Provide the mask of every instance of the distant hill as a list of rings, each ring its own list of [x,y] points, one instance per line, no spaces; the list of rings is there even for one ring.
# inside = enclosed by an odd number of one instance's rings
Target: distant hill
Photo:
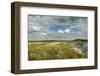
[[[76,40],[71,40],[74,41],[89,41],[86,39],[74,39]]]
[[[71,42],[74,41],[75,42],[76,41],[80,41],[87,42],[89,40],[85,39],[75,39],[73,40],[30,40],[27,42],[60,42],[71,41]]]

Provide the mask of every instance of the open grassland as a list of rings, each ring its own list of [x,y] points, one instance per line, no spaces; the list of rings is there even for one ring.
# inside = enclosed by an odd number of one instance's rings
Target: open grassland
[[[86,53],[87,50],[80,48],[78,48],[84,45],[87,41],[75,40],[77,41],[53,41],[55,42],[51,41],[43,41],[45,42],[41,41],[37,41],[33,42],[35,41],[28,42],[28,60],[47,60],[62,59],[76,59],[83,58],[87,58],[87,51]],[[76,46],[80,46],[78,47]]]

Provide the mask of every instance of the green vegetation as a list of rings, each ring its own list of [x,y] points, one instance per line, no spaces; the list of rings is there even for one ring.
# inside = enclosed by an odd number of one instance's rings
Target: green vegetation
[[[76,39],[76,40],[71,41],[73,42],[77,45],[82,46],[87,43],[87,40]]]
[[[32,41],[30,42],[28,42],[28,60],[50,60],[54,59],[52,60],[57,59],[76,59],[83,58],[87,58],[87,53],[84,51],[83,53],[82,49],[78,48],[74,46],[76,43],[77,42],[79,46],[80,45],[83,45],[83,42],[86,43],[85,41],[81,42],[83,41],[72,41],[73,42],[68,41],[64,42],[66,41],[61,42],[57,41],[51,42],[53,41],[34,41],[36,42]]]

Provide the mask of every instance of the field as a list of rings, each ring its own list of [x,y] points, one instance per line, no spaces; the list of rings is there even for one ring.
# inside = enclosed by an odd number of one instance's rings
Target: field
[[[83,58],[87,58],[87,47],[85,45],[87,44],[87,40],[83,40],[77,39],[78,40],[66,41],[68,40],[64,41],[29,41],[28,44],[28,60],[48,60],[63,59],[76,59]]]

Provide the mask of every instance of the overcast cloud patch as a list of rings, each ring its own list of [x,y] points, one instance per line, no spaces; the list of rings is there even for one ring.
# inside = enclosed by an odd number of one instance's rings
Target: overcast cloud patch
[[[65,40],[80,39],[87,39],[88,33],[87,34],[88,29],[87,31],[88,27],[88,18],[86,17],[73,17],[57,16],[44,16],[40,15],[42,16],[34,15],[29,15],[28,18],[29,19],[28,22],[29,20],[28,24],[29,22],[28,27],[28,39],[31,40]]]

